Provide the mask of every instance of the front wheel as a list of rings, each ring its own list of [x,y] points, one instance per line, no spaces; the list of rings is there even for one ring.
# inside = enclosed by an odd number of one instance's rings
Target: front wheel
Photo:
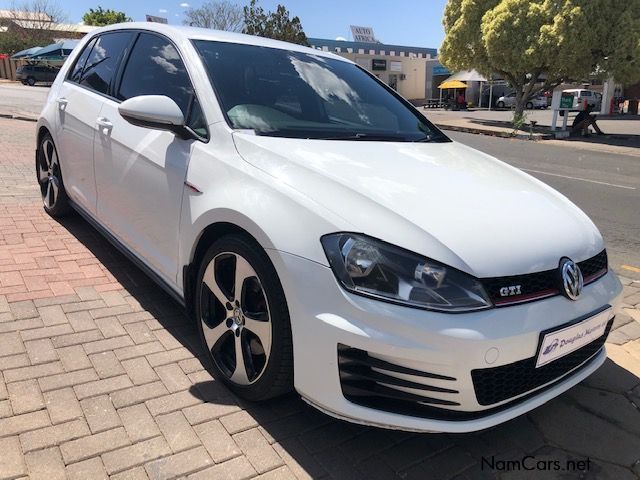
[[[505,107],[505,103],[503,101],[499,101],[497,104],[497,107],[501,109],[503,109]]]
[[[266,400],[286,393],[293,388],[293,352],[289,315],[284,293],[276,272],[267,255],[254,240],[244,235],[229,235],[218,240],[209,247],[201,263],[195,286],[194,309],[201,338],[214,376],[222,381],[237,395],[251,401]]]
[[[33,86],[37,83],[36,82],[35,78],[30,76],[30,77],[27,78],[27,83],[29,86]]]
[[[71,209],[64,185],[57,150],[50,134],[46,133],[40,141],[36,155],[36,168],[37,178],[40,188],[44,208],[47,213],[54,217],[60,217],[69,213]]]
[[[533,105],[532,102],[527,102],[526,105],[526,109],[533,109]]]

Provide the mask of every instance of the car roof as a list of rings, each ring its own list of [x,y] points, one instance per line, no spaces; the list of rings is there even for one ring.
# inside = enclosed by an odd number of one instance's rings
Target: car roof
[[[237,33],[196,27],[171,25],[151,22],[126,22],[97,29],[91,32],[91,36],[108,31],[120,30],[144,30],[161,33],[175,40],[179,38],[183,40],[206,40],[258,46],[305,53],[321,57],[336,59],[348,63],[354,63],[347,59],[332,53],[292,43],[270,39],[262,37]]]

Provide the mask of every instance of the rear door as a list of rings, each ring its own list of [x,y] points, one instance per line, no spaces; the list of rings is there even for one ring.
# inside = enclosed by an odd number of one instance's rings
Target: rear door
[[[132,32],[116,32],[102,35],[90,41],[78,57],[68,76],[61,85],[57,95],[58,111],[56,126],[56,137],[66,190],[73,201],[92,214],[96,215],[96,190],[93,152],[95,135],[98,129],[98,118],[104,102],[109,95],[111,85],[120,59],[133,37]]]
[[[175,284],[178,267],[177,259],[180,215],[185,179],[191,152],[198,140],[185,140],[168,131],[152,129],[133,125],[120,116],[118,109],[119,102],[141,95],[164,95],[174,100],[181,109],[187,122],[204,140],[207,135],[207,129],[190,79],[179,52],[170,40],[158,34],[144,32],[139,34],[125,63],[116,93],[116,101],[106,101],[100,116],[112,126],[100,132],[95,141],[96,180],[98,199],[98,216],[119,239],[133,250],[167,282]]]

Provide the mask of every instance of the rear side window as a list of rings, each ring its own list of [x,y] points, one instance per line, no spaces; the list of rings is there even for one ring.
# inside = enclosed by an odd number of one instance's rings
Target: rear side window
[[[112,80],[115,75],[119,61],[125,50],[129,45],[132,39],[133,32],[119,32],[102,35],[98,38],[87,60],[79,83],[100,93],[109,94],[109,88]]]
[[[81,53],[78,57],[68,77],[70,81],[78,83],[80,81],[82,74],[84,68],[87,60],[96,41],[95,37],[87,44]]]
[[[146,33],[141,33],[134,45],[125,67],[116,98],[123,100],[142,95],[163,95],[173,99],[182,111],[188,125],[197,133],[202,136],[206,136],[206,125],[187,72],[179,53],[170,41],[160,36]]]

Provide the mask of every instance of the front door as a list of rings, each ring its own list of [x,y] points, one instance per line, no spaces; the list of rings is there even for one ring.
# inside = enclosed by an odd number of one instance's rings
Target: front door
[[[188,165],[192,149],[197,140],[185,140],[168,131],[158,130],[132,125],[122,118],[118,111],[118,101],[106,101],[99,117],[104,126],[96,137],[95,152],[98,216],[119,239],[133,250],[167,282],[174,285],[178,271],[177,258],[181,204]],[[187,118],[195,103],[194,92],[184,65],[177,50],[170,41],[163,37],[152,33],[139,33],[126,63],[115,98],[119,101],[142,95],[165,95],[175,100]]]

